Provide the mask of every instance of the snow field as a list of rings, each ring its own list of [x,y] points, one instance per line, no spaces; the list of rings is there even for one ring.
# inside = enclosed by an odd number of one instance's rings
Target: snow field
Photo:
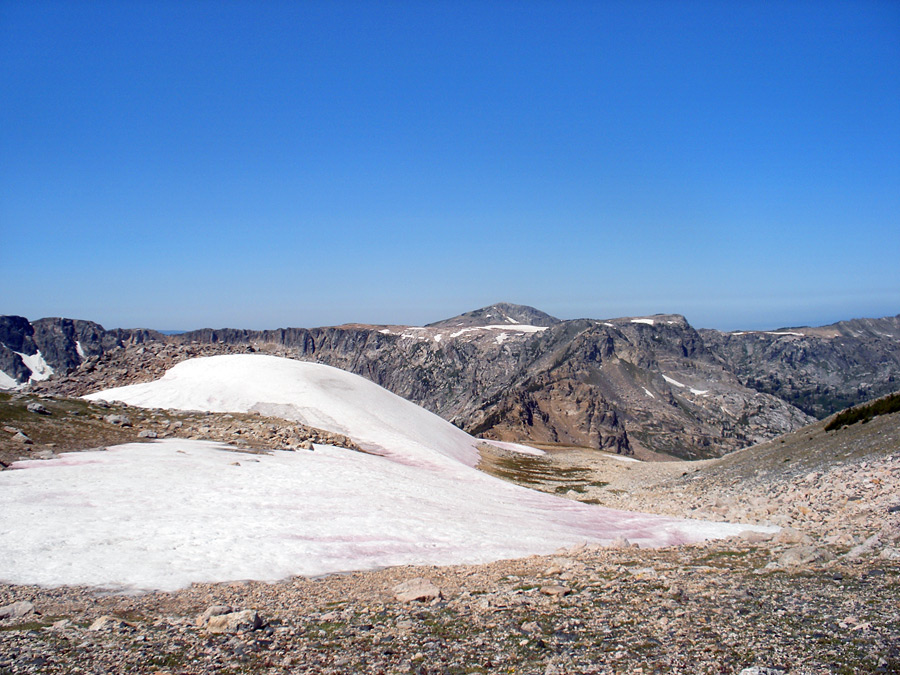
[[[245,579],[269,580],[395,565],[475,563],[545,553],[586,541],[605,544],[620,536],[642,546],[665,546],[730,536],[755,527],[665,517],[606,509],[515,486],[476,470],[478,441],[442,419],[360,377],[331,367],[262,355],[231,355],[194,359],[175,366],[159,381],[101,392],[88,398],[123,401],[140,406],[236,412],[258,410],[347,435],[378,456],[318,444],[314,450],[256,455],[211,442],[179,440],[117,446],[108,450],[65,454],[54,459],[19,462],[0,474],[0,581],[23,584],[58,585],[81,584],[119,589],[177,589],[194,582]],[[526,446],[504,443],[502,447],[523,452]]]

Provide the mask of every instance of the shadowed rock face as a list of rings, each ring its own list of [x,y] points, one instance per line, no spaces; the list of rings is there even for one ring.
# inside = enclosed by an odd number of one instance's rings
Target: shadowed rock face
[[[72,371],[88,359],[122,347],[127,344],[139,343],[162,338],[158,332],[140,329],[107,331],[100,325],[94,322],[61,318],[45,318],[30,322],[22,316],[0,316],[0,369],[19,383],[26,383],[34,373],[25,363],[21,355],[31,356],[39,353],[45,362],[58,374],[65,374]]]
[[[446,418],[467,431],[487,438],[579,445],[639,456],[661,453],[684,458],[714,457],[807,425],[811,416],[790,402],[794,400],[820,416],[898,386],[895,380],[900,374],[899,319],[859,320],[821,328],[744,334],[695,329],[680,315],[614,319],[561,321],[531,308],[502,303],[423,327],[351,325],[310,329],[292,328],[264,331],[205,329],[168,337],[152,331],[105,331],[94,323],[57,319],[40,320],[29,333],[18,317],[7,317],[5,332],[21,334],[22,344],[31,339],[57,373],[71,374],[31,385],[39,390],[78,394],[158,377],[175,363],[194,356],[253,350],[328,364],[362,376]],[[28,380],[4,368],[4,372],[20,381]],[[79,343],[86,358],[79,357],[75,342]]]

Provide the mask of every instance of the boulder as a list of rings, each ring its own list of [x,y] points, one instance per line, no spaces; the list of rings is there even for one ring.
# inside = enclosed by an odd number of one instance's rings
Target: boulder
[[[411,602],[415,601],[424,602],[442,598],[441,590],[429,580],[424,578],[418,577],[394,586],[392,590],[397,600],[401,602]]]
[[[197,624],[211,633],[225,633],[230,634],[247,632],[259,629],[263,623],[257,611],[248,609],[236,611],[229,611],[233,608],[224,605],[211,607],[198,617]]]
[[[28,601],[19,601],[0,607],[0,619],[19,619],[34,613],[34,604]]]
[[[812,539],[808,535],[801,531],[791,527],[784,527],[776,534],[772,540],[776,544],[803,544],[808,545],[812,543]]]
[[[122,628],[128,628],[132,626],[132,624],[118,617],[107,615],[103,615],[94,621],[89,628],[90,631],[95,631],[112,630]]]
[[[768,568],[787,568],[804,567],[819,564],[833,560],[835,556],[827,550],[808,545],[802,545],[788,549],[775,561],[766,566]]]
[[[132,426],[132,422],[126,415],[116,414],[105,415],[104,420],[108,423],[124,427],[128,427]]]
[[[24,445],[30,445],[34,442],[27,436],[23,432],[19,431],[11,438],[15,442]]]
[[[552,597],[561,597],[569,594],[573,591],[567,587],[562,585],[555,584],[551,585],[540,586],[540,593]]]

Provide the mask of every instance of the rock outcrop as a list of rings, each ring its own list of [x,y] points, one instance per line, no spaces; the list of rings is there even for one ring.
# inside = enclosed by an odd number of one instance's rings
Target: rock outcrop
[[[781,398],[811,415],[821,419],[839,410],[900,389],[900,315],[878,319],[856,319],[816,328],[790,328],[773,331],[736,332],[726,333],[710,330],[700,330],[704,342],[746,386]]]

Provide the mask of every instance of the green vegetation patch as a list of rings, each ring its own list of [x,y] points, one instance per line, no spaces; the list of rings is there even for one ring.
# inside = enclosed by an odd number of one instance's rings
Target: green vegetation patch
[[[878,416],[900,412],[900,392],[898,392],[863,405],[848,409],[836,415],[832,421],[825,427],[825,431],[830,431],[842,428],[857,423],[865,423]]]

